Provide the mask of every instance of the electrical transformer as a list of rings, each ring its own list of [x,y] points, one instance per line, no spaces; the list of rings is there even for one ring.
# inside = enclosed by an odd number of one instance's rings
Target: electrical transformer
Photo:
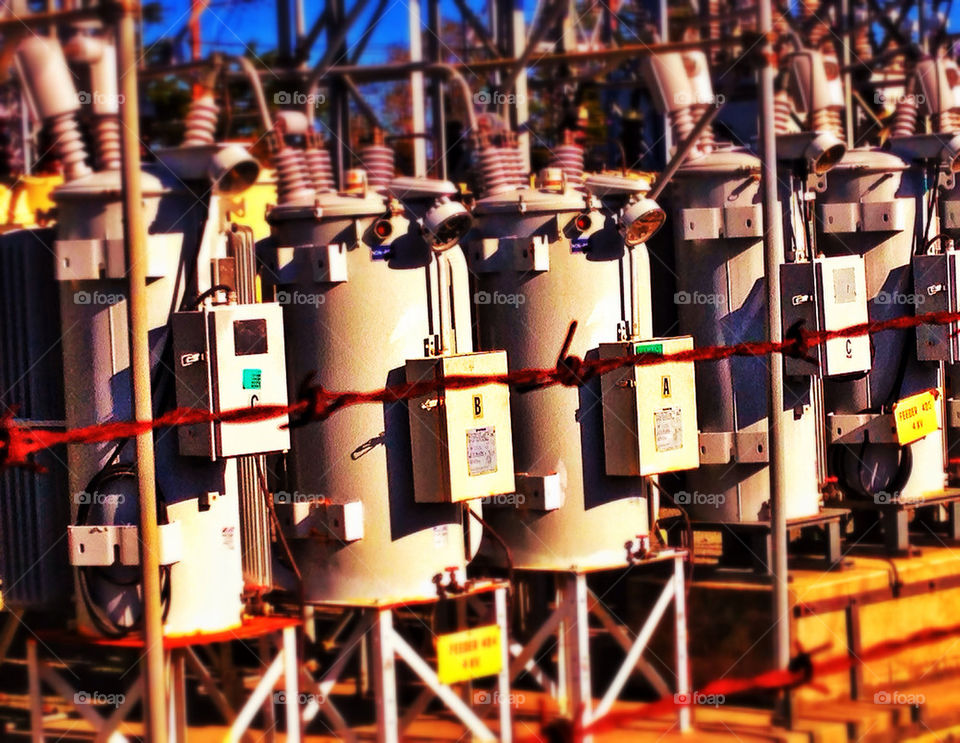
[[[578,321],[567,353],[588,359],[629,350],[652,335],[648,256],[643,242],[663,223],[663,211],[644,195],[650,186],[643,180],[595,176],[581,183],[582,149],[577,164],[568,156],[562,170],[549,168],[540,175],[537,188],[522,187],[522,180],[510,178],[512,160],[497,148],[481,149],[487,194],[476,203],[477,226],[467,254],[476,278],[474,300],[481,349],[505,349],[511,369],[554,367],[572,321]],[[641,386],[604,391],[600,378],[576,387],[551,387],[527,394],[511,393],[517,489],[515,503],[487,509],[485,518],[510,548],[514,566],[525,569],[558,570],[616,567],[626,564],[648,534],[650,523],[645,485],[639,474],[670,469],[656,466],[655,444],[648,447],[657,416],[631,410],[661,385],[656,366],[645,372],[624,371],[623,378]],[[691,388],[678,384],[676,401],[682,410],[670,421],[677,433],[664,445],[688,450],[696,428]],[[622,389],[629,400],[614,400]]]
[[[904,439],[895,422],[894,414],[900,401],[923,392],[938,400],[942,386],[939,363],[919,359],[913,330],[890,330],[872,334],[872,363],[868,373],[824,381],[828,436],[831,447],[831,468],[845,492],[857,496],[918,500],[944,487],[944,442],[942,429],[926,432],[920,440]],[[817,196],[818,248],[827,256],[862,256],[864,263],[870,322],[880,322],[914,314],[918,309],[911,271],[916,237],[918,205],[921,201],[920,179],[909,176],[907,163],[892,154],[868,149],[851,150],[831,172],[825,190]]]
[[[727,345],[765,339],[766,309],[763,252],[763,219],[759,187],[760,161],[752,154],[729,147],[692,159],[680,167],[669,190],[674,206],[676,267],[678,278],[676,301],[680,330],[692,335],[697,346]],[[708,521],[755,522],[769,519],[767,358],[739,356],[696,365],[696,379],[699,425],[700,467],[686,474],[687,490],[712,495],[685,505],[692,519]],[[785,464],[792,487],[786,498],[787,518],[798,518],[819,512],[820,499],[817,465],[817,421],[809,377],[786,376],[783,410],[777,411],[787,456]]]
[[[472,367],[481,374],[502,368],[502,359],[472,355],[466,264],[456,241],[470,225],[469,213],[455,198],[456,188],[448,182],[380,176],[380,193],[368,187],[364,171],[349,171],[345,191],[288,188],[294,166],[281,173],[281,200],[268,214],[273,242],[265,256],[264,280],[273,285],[283,309],[288,378],[292,397],[306,381],[331,390],[369,390],[416,381],[437,380],[437,392],[421,399],[346,407],[324,421],[293,428],[286,492],[276,507],[292,538],[293,554],[303,578],[303,600],[315,603],[371,603],[432,596],[465,580],[465,508],[456,501],[513,489],[507,417],[496,390],[444,392],[442,376]],[[481,414],[472,413],[473,396],[482,396]],[[287,163],[295,161],[296,151],[286,153]],[[428,438],[424,425],[437,434]]]
[[[101,126],[96,137],[101,170],[91,171],[76,118],[80,104],[59,42],[34,36],[23,41],[17,53],[18,69],[41,117],[57,134],[57,150],[65,166],[65,184],[53,193],[58,209],[54,273],[59,286],[64,379],[65,417],[67,427],[83,427],[133,418],[126,298],[127,284],[123,243],[122,190],[112,126]],[[239,535],[237,469],[233,459],[181,455],[176,432],[158,433],[155,445],[165,634],[176,635],[222,630],[241,623],[243,583]],[[74,444],[67,447],[71,520],[67,540],[74,571],[80,631],[119,637],[138,627],[141,618],[137,480],[133,440],[126,439],[97,444]],[[216,240],[218,209],[206,174],[199,180],[178,178],[166,168],[142,171],[143,207],[147,227],[149,314],[154,415],[191,400],[174,401],[176,371],[172,356],[172,315],[210,285],[217,259],[225,258],[223,241]],[[259,167],[244,153],[221,173],[230,188],[242,188]],[[114,57],[107,53],[95,57],[110,66]],[[116,67],[99,72],[116,79]],[[116,112],[97,112],[109,118]]]

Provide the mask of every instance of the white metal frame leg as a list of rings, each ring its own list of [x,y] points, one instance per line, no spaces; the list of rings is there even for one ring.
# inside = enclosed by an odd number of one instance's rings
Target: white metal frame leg
[[[576,727],[589,725],[593,718],[589,639],[589,608],[586,575],[582,573],[569,573],[561,577],[560,604],[563,608],[563,620],[560,631],[560,653],[565,677],[566,715],[574,722]],[[591,743],[593,737],[588,735],[581,738],[582,743]]]
[[[681,695],[688,695],[690,691],[690,673],[689,664],[686,608],[685,561],[682,553],[674,558],[674,578],[675,636],[677,693]],[[681,705],[678,714],[680,730],[687,733],[691,728],[692,720],[692,707],[687,705]]]
[[[373,638],[374,695],[376,701],[377,743],[399,743],[399,723],[397,703],[396,670],[392,611],[388,609],[375,611],[373,629]]]

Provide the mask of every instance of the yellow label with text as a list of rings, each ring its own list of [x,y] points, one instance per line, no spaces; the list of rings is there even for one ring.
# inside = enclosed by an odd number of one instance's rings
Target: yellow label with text
[[[929,390],[903,399],[894,404],[893,409],[897,439],[900,445],[906,445],[918,440],[939,429],[938,400],[940,390]]]
[[[502,639],[499,626],[495,624],[482,626],[462,631],[440,635],[437,639],[437,670],[439,681],[445,684],[450,684],[498,674],[502,669]]]

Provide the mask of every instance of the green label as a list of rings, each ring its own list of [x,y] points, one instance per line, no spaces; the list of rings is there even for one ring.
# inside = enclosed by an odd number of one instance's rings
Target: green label
[[[646,353],[662,355],[663,353],[663,343],[651,343],[649,344],[637,344],[635,347],[635,354],[639,354]]]
[[[243,375],[242,379],[243,389],[250,389],[257,390],[261,389],[261,369],[256,369],[248,368],[243,370]]]

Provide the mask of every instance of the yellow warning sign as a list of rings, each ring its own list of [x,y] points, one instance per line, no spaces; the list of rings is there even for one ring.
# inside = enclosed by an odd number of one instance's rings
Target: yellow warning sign
[[[495,624],[482,626],[454,633],[443,634],[437,637],[437,650],[438,678],[441,683],[450,684],[498,674],[502,668],[502,639],[499,626]]]
[[[893,409],[897,439],[900,445],[904,445],[914,442],[939,429],[938,400],[939,390],[935,389],[913,395],[903,399],[894,404]]]

